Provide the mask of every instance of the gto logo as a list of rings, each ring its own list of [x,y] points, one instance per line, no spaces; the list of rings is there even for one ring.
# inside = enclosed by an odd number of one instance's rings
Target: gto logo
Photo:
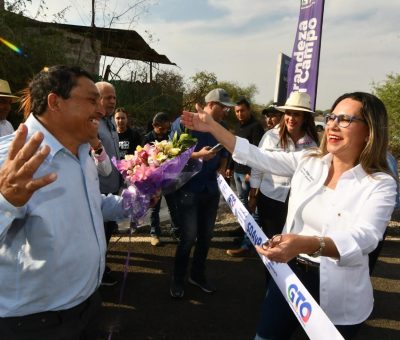
[[[291,284],[288,288],[288,292],[287,293],[288,297],[292,304],[295,308],[296,311],[301,318],[304,323],[307,323],[311,315],[312,311],[312,307],[310,303],[306,301],[306,299],[304,296],[295,284]]]

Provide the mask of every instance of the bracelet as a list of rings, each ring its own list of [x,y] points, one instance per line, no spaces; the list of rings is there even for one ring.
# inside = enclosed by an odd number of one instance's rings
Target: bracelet
[[[326,245],[325,242],[324,237],[314,236],[318,238],[319,242],[319,248],[314,252],[311,254],[307,254],[312,257],[317,257],[321,256],[322,252]]]

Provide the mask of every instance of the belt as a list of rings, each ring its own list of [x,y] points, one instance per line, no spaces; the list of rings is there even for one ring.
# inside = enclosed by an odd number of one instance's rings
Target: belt
[[[59,324],[66,321],[71,320],[79,320],[92,303],[96,303],[101,300],[98,291],[95,291],[90,297],[81,303],[69,309],[56,311],[49,311],[15,317],[8,317],[0,318],[0,320],[4,322],[10,326],[17,329],[20,328],[24,328],[38,324]]]
[[[296,259],[296,266],[300,268],[301,268],[307,272],[308,271],[314,271],[319,270],[320,265],[319,264],[319,263],[311,261],[306,258],[299,256],[297,256]]]

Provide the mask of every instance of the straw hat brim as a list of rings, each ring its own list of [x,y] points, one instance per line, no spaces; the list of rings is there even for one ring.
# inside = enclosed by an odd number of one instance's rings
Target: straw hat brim
[[[1,97],[11,98],[12,99],[12,103],[14,103],[18,102],[20,98],[16,96],[12,95],[2,94],[0,94],[0,98]]]
[[[304,107],[296,106],[278,106],[277,109],[283,112],[286,110],[305,111],[304,112],[316,113],[315,112],[311,110]]]

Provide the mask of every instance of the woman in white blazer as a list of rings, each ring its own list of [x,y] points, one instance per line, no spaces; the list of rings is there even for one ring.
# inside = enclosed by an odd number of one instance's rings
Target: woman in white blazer
[[[388,144],[387,113],[383,103],[376,97],[367,93],[355,92],[342,95],[334,103],[330,114],[324,117],[327,125],[319,149],[291,153],[262,151],[241,138],[235,137],[204,113],[183,112],[183,122],[189,128],[212,133],[233,155],[234,160],[263,171],[292,177],[288,214],[283,233],[262,247],[257,247],[257,251],[274,261],[288,263],[331,320],[346,339],[352,339],[373,309],[373,291],[368,270],[368,254],[374,250],[381,239],[391,216],[395,204],[396,183],[388,167],[386,153]],[[288,339],[299,323],[274,282],[270,281],[266,297],[263,304],[260,321],[255,339]]]

